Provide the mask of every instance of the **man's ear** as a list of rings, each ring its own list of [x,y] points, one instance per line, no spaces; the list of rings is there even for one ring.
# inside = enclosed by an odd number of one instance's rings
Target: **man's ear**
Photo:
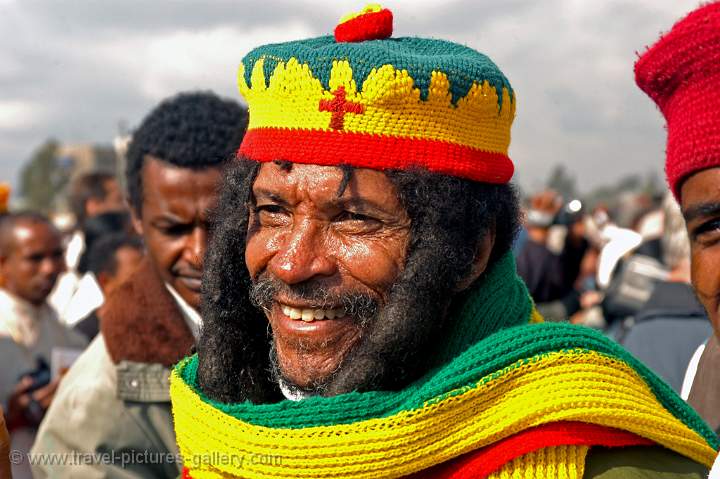
[[[142,237],[143,235],[143,230],[142,221],[140,217],[137,213],[135,208],[131,206],[130,209],[131,217],[131,221],[134,229],[137,234]]]
[[[463,291],[470,287],[480,276],[487,268],[490,256],[493,250],[495,241],[495,228],[493,224],[489,229],[485,236],[479,242],[473,262],[472,266],[469,272],[463,279],[459,281],[455,288],[457,292]]]

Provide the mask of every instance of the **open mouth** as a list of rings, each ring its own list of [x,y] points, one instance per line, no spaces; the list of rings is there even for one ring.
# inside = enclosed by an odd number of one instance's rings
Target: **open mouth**
[[[323,320],[340,318],[344,317],[346,313],[344,308],[325,309],[315,308],[298,308],[282,303],[278,303],[283,314],[293,320],[298,320],[306,322],[323,321]]]

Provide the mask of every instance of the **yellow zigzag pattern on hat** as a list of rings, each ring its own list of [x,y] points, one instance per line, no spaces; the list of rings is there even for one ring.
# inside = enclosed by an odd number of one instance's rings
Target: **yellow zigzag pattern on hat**
[[[447,74],[437,71],[432,72],[428,97],[422,101],[420,90],[414,86],[414,80],[406,70],[398,70],[390,63],[372,70],[359,91],[353,78],[350,63],[344,60],[333,60],[328,91],[324,88],[320,80],[314,76],[308,65],[299,63],[295,57],[285,62],[279,62],[267,81],[264,70],[264,58],[260,58],[253,66],[249,86],[245,80],[245,67],[241,63],[238,74],[239,90],[250,106],[249,130],[260,128],[279,128],[330,131],[330,123],[333,113],[319,108],[321,100],[333,101],[342,87],[345,102],[362,105],[362,113],[344,113],[342,131],[442,141],[487,151],[506,154],[510,143],[510,128],[515,112],[515,102],[506,88],[501,89],[503,98],[499,99],[495,88],[485,80],[482,84],[475,82],[466,96],[452,104]]]

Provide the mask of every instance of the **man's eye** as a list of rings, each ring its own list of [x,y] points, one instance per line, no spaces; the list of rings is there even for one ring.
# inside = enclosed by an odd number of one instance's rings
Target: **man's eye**
[[[711,243],[720,240],[720,218],[717,218],[706,222],[700,225],[694,229],[693,234],[694,239],[702,243]]]
[[[339,215],[335,219],[335,221],[358,221],[365,222],[376,221],[376,220],[366,215],[349,211],[345,211]]]
[[[281,226],[286,224],[290,215],[287,210],[281,206],[273,204],[266,205],[261,205],[254,208],[259,219],[260,224],[264,226]]]
[[[333,222],[338,230],[349,234],[372,233],[378,231],[382,226],[382,222],[375,218],[363,214],[350,211],[345,211],[335,217]]]
[[[260,213],[281,214],[285,212],[284,208],[278,205],[270,204],[268,205],[261,205],[256,207],[256,211]]]
[[[174,225],[170,225],[166,226],[160,228],[163,233],[168,236],[180,236],[185,234],[192,229],[192,225],[178,224]]]

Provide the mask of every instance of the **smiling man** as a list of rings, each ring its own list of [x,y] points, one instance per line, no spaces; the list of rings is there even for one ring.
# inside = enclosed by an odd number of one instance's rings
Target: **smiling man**
[[[221,99],[210,93],[189,93],[176,96],[161,103],[144,120],[135,132],[127,153],[127,185],[135,229],[143,238],[147,254],[134,274],[110,294],[101,314],[101,332],[69,372],[59,391],[57,404],[48,414],[33,450],[37,453],[116,453],[111,460],[85,462],[68,466],[38,464],[34,471],[36,477],[175,477],[179,472],[175,457],[176,450],[167,386],[169,367],[189,352],[198,334],[201,281],[208,231],[207,211],[216,203],[218,187],[226,164],[240,143],[245,128],[246,111],[235,102]]]
[[[667,386],[615,344],[587,328],[542,323],[515,268],[510,249],[518,221],[518,202],[509,181],[514,168],[507,154],[516,96],[507,79],[489,58],[469,48],[441,40],[391,37],[393,14],[376,6],[341,21],[333,36],[259,47],[242,59],[239,88],[250,106],[250,125],[220,197],[204,275],[203,330],[196,354],[178,364],[170,382],[176,431],[187,477],[318,477],[369,478],[420,477],[627,478],[631,477],[702,478],[716,453],[717,438]],[[238,464],[227,458],[250,458]]]
[[[667,146],[666,169],[669,185],[681,206],[690,240],[692,284],[711,321],[714,333],[705,346],[693,377],[686,378],[687,383],[693,381],[688,400],[715,431],[720,432],[720,276],[720,152],[720,34],[720,3],[712,2],[688,15],[641,57],[636,64],[636,79],[638,84],[657,104],[667,121]]]

